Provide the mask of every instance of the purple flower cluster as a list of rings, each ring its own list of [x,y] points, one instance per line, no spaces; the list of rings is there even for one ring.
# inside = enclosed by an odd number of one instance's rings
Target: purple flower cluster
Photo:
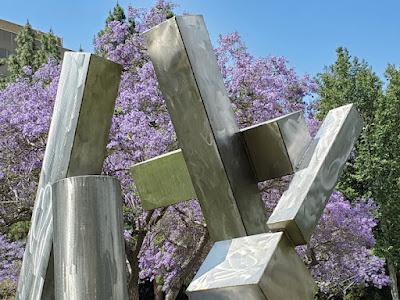
[[[18,276],[19,271],[21,266],[21,262],[23,255],[23,244],[19,242],[12,242],[7,239],[4,235],[0,234],[0,295],[12,295],[16,287]]]
[[[342,294],[347,289],[355,285],[373,285],[379,288],[389,284],[389,278],[385,273],[384,260],[373,255],[371,248],[375,245],[375,241],[372,230],[377,224],[374,216],[377,212],[377,208],[372,200],[364,201],[359,201],[353,204],[346,200],[340,192],[334,192],[327,206],[316,231],[313,236],[307,248],[303,247],[299,247],[299,252],[309,264],[313,276],[319,285],[320,289],[324,292],[334,294]]]

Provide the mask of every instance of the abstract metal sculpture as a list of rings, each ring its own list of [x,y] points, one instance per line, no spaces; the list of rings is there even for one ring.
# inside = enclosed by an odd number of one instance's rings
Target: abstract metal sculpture
[[[258,182],[252,168],[257,162],[250,163],[243,137],[243,132],[240,131],[218,67],[213,49],[202,17],[196,16],[173,17],[144,33],[148,48],[148,52],[156,72],[160,88],[165,99],[181,147],[182,155],[176,153],[176,159],[180,160],[178,165],[186,166],[191,180],[181,177],[179,182],[185,191],[191,191],[190,183],[192,183],[195,194],[199,200],[212,239],[216,241],[265,232],[266,228],[264,209],[257,186]],[[162,189],[159,193],[149,193],[145,183],[137,187],[144,203],[149,202],[145,207],[155,207],[154,203],[161,203],[165,193]],[[143,164],[133,168],[133,176],[139,182],[145,182],[141,177],[148,176],[158,160],[162,166],[168,155],[152,161],[147,169]],[[261,131],[268,131],[271,136],[279,134],[273,126],[262,124]],[[306,130],[301,131],[302,126],[291,126],[298,133],[309,135]],[[187,200],[193,193],[182,193],[182,200]],[[179,197],[173,196],[166,204],[176,202]],[[252,131],[257,135],[260,128],[250,128],[246,131]],[[249,153],[258,153],[253,147]],[[249,142],[253,135],[249,133]],[[299,121],[294,118],[289,121]],[[300,142],[299,149],[303,148]],[[185,170],[181,173],[185,176]]]
[[[87,53],[80,53],[66,52],[64,56],[55,104],[34,207],[30,232],[29,233],[17,290],[16,299],[54,299],[53,263],[52,259],[53,223],[51,189],[51,184],[58,180],[70,176],[96,174],[100,175],[105,155],[105,148],[107,141],[122,69],[120,65],[114,63]]]
[[[181,149],[133,166],[132,172],[144,208],[153,209],[198,197],[212,240],[217,241],[187,290],[190,299],[312,299],[314,284],[309,273],[293,249],[295,245],[306,244],[314,230],[362,127],[362,121],[352,104],[330,111],[315,138],[311,140],[300,112],[295,113],[241,130],[236,125],[233,111],[222,80],[202,16],[184,16],[169,19],[144,34],[162,93],[166,101]],[[264,211],[257,187],[257,182],[294,173],[295,177],[268,221],[269,229],[279,233],[265,233]],[[175,166],[179,172],[167,179],[158,175],[172,173]],[[154,177],[157,183],[155,188]]]

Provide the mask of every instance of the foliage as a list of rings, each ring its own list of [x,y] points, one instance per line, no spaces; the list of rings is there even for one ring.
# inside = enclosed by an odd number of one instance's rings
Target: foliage
[[[129,8],[128,21],[111,20],[94,41],[97,53],[122,65],[124,71],[122,77],[110,134],[107,157],[104,166],[104,173],[117,177],[121,181],[124,197],[125,236],[127,243],[127,256],[130,264],[132,284],[136,284],[139,276],[141,280],[154,280],[172,299],[195,272],[211,245],[199,204],[194,200],[150,212],[144,212],[128,170],[135,163],[175,149],[177,145],[175,133],[155,76],[154,70],[145,52],[145,45],[140,33],[170,17],[174,6],[166,1],[159,1],[149,10]],[[2,108],[0,115],[0,165],[1,195],[4,200],[17,202],[18,206],[31,207],[41,164],[52,109],[54,102],[60,67],[55,61],[51,61],[31,75],[27,73],[0,93]],[[301,109],[305,110],[313,133],[318,125],[302,98],[313,93],[318,89],[315,82],[306,76],[300,78],[283,57],[258,58],[250,55],[237,32],[220,38],[215,52],[239,125],[243,127]],[[310,267],[323,292],[330,294],[340,293],[344,286],[341,281],[380,286],[387,283],[382,262],[369,252],[374,243],[372,229],[376,224],[373,217],[375,207],[372,201],[351,204],[338,192],[332,198],[314,236],[310,249],[299,250]],[[287,186],[290,178],[277,181],[271,181],[260,184],[260,191],[266,206],[266,212],[270,212]],[[0,218],[4,225],[13,221],[8,219],[9,211]]]
[[[318,75],[319,92],[318,112],[317,119],[322,119],[330,109],[353,102],[359,110],[365,124],[364,129],[359,139],[355,149],[355,154],[369,152],[369,137],[376,107],[376,103],[382,92],[382,84],[379,78],[365,61],[359,61],[357,57],[352,58],[347,50],[343,48],[337,48],[337,59],[335,63],[325,69],[324,73]],[[357,154],[349,162],[340,182],[339,183],[337,189],[343,192],[347,198],[352,200],[357,198],[370,196],[370,190],[371,182],[363,176],[365,168],[357,159]]]
[[[398,194],[400,182],[399,151],[399,138],[398,121],[400,110],[400,79],[399,72],[394,66],[389,66],[386,72],[388,84],[384,92],[382,88],[382,83],[365,62],[360,63],[356,57],[352,60],[347,50],[340,48],[336,51],[338,55],[336,63],[329,67],[324,74],[320,74],[319,79],[321,97],[319,102],[320,114],[325,114],[328,109],[335,106],[353,102],[357,105],[364,119],[364,130],[355,151],[353,158],[339,187],[350,198],[362,197],[367,198],[372,196],[379,207],[377,214],[379,225],[375,231],[377,242],[375,249],[376,253],[387,259],[389,270],[394,269],[393,274],[400,264],[400,223],[399,219],[400,207]],[[394,273],[391,278],[395,280]]]
[[[62,60],[61,59],[60,50],[60,46],[59,48],[60,43],[57,37],[53,33],[51,29],[49,32],[41,35],[39,41],[40,41],[38,49],[35,54],[34,65],[34,69],[36,70],[46,63],[51,59],[58,61]]]
[[[17,35],[15,40],[17,45],[14,55],[9,56],[7,60],[8,69],[10,73],[11,78],[14,79],[22,75],[23,75],[23,67],[28,66],[33,66],[35,60],[34,58],[37,47],[35,42],[36,38],[36,34],[28,21],[22,29]]]
[[[399,195],[400,181],[400,130],[399,126],[400,104],[400,70],[390,65],[387,69],[385,74],[388,81],[388,85],[384,95],[378,99],[375,121],[372,138],[372,149],[370,169],[369,173],[372,179],[372,193],[380,207],[379,214],[379,226],[377,232],[377,250],[385,257],[394,263],[398,268],[400,265],[400,199]]]
[[[30,75],[51,59],[59,62],[61,58],[59,43],[58,39],[50,29],[49,33],[38,34],[35,30],[33,30],[29,22],[27,23],[17,35],[15,40],[16,44],[15,54],[10,55],[8,58],[3,59],[1,63],[6,64],[9,73],[6,77],[1,79],[0,88],[4,88],[7,84],[16,80],[21,77],[26,77],[26,75]]]

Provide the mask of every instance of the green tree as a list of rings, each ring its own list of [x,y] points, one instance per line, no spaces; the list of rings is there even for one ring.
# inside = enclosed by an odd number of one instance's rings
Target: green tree
[[[358,109],[364,121],[364,128],[362,133],[355,148],[356,156],[350,159],[341,180],[336,188],[344,193],[348,199],[353,199],[368,196],[370,193],[370,183],[364,175],[364,166],[360,164],[358,157],[360,152],[368,156],[370,151],[369,146],[369,140],[371,132],[371,125],[375,114],[377,99],[382,95],[382,82],[365,61],[361,61],[356,57],[352,58],[346,48],[340,48],[336,49],[337,59],[333,65],[326,67],[324,72],[318,75],[317,79],[319,86],[319,101],[317,105],[318,111],[317,117],[322,120],[328,111],[336,107],[350,103],[354,103]]]
[[[7,76],[0,79],[0,89],[4,88],[8,83],[13,81],[17,78],[25,75],[23,68],[26,67],[30,67],[33,72],[43,65],[51,57],[59,61],[61,60],[60,45],[58,38],[53,33],[50,29],[49,33],[38,35],[32,28],[28,21],[27,24],[18,32],[15,40],[16,44],[15,54],[11,55],[7,58],[0,60],[0,64],[6,65],[9,73]]]
[[[379,98],[375,117],[375,121],[372,128],[371,149],[370,163],[367,166],[367,173],[371,179],[372,187],[372,195],[379,206],[379,226],[376,234],[377,244],[376,249],[379,254],[385,257],[387,262],[390,276],[392,280],[392,295],[393,299],[399,300],[399,294],[397,282],[397,271],[400,265],[400,154],[400,128],[399,124],[400,108],[400,70],[389,64],[385,74],[388,84],[384,95]]]
[[[34,66],[35,54],[37,49],[36,42],[36,34],[28,21],[21,31],[17,33],[16,40],[16,48],[15,53],[7,58],[6,62],[10,75],[8,79],[13,80],[17,77],[23,75],[23,66]]]
[[[54,35],[51,29],[48,33],[41,35],[40,38],[39,48],[35,54],[34,59],[34,66],[33,64],[34,69],[37,69],[44,64],[48,62],[49,58],[52,58],[58,61],[60,61],[61,60],[60,45],[58,38]]]
[[[125,22],[126,18],[123,8],[117,3],[112,12],[110,10],[109,15],[106,20],[106,25],[113,21],[116,21]]]

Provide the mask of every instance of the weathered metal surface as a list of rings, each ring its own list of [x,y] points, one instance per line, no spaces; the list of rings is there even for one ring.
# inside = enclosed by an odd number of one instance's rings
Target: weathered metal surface
[[[283,233],[265,233],[251,236],[216,242],[188,288],[186,292],[191,300],[204,299],[236,299],[257,300],[266,299],[270,300],[313,299],[315,289],[315,285],[308,270],[296,253],[293,246]]]
[[[138,191],[144,209],[149,210],[170,205],[195,198],[196,196],[184,158],[180,149],[134,165],[131,169],[131,173]]]
[[[82,300],[97,299],[102,300],[117,299],[127,299],[127,286],[125,264],[125,251],[123,237],[122,197],[119,182],[115,178],[106,176],[80,176],[71,177],[58,181],[52,185],[52,196],[54,223],[54,243],[55,299],[62,300],[78,299]]]
[[[149,55],[153,63],[160,87],[166,102],[191,178],[193,185],[207,223],[211,238],[215,240],[222,240],[245,235],[265,232],[265,218],[263,206],[254,176],[246,154],[244,144],[228,97],[224,85],[202,16],[183,16],[172,18],[151,29],[144,34],[147,43]]]
[[[54,287],[52,283],[52,270],[49,271],[46,279],[46,272],[52,263],[49,259],[52,247],[53,228],[52,223],[52,209],[50,188],[52,183],[68,176],[77,175],[100,174],[102,167],[105,153],[105,149],[114,108],[115,99],[117,95],[121,70],[119,65],[87,53],[81,53],[65,52],[55,104],[34,207],[30,231],[28,238],[18,285],[16,299],[54,299]],[[45,284],[46,289],[42,290]]]
[[[305,151],[311,140],[305,120],[302,111],[298,111],[287,115],[245,128],[241,130],[244,139],[251,164],[259,182],[284,176],[295,172],[298,168]]]
[[[358,137],[362,128],[362,121],[354,105],[350,104],[331,110],[327,115],[322,125],[306,153],[304,163],[308,167],[297,172],[294,176],[287,191],[286,190],[282,196],[267,223],[270,229],[276,231],[285,231],[293,242],[297,245],[307,244],[316,226],[328,200],[337,182],[345,164]]]

